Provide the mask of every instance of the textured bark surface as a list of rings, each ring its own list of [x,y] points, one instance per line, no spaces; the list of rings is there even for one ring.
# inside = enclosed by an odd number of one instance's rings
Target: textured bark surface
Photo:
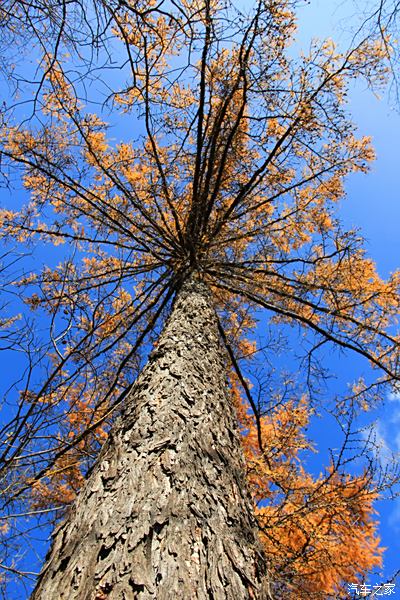
[[[127,401],[126,413],[118,422],[68,517],[56,530],[52,547],[32,599],[50,600],[183,599],[226,599],[269,598],[265,575],[265,563],[258,544],[251,504],[244,477],[243,460],[234,412],[227,391],[215,315],[205,284],[191,280],[182,287],[158,343]]]

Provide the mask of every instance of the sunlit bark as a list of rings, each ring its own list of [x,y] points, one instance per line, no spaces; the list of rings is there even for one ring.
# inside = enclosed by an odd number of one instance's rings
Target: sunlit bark
[[[244,474],[244,465],[234,411],[228,395],[215,315],[207,287],[199,281],[188,280],[178,293],[170,316],[155,349],[127,401],[125,412],[117,424],[69,515],[56,532],[51,552],[32,598],[36,600],[54,598],[73,600],[136,598],[237,599],[270,597],[265,586],[265,561],[260,549]]]

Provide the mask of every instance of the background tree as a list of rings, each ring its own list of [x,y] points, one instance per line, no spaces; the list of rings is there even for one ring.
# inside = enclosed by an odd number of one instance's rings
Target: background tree
[[[398,48],[397,39],[399,27],[398,18],[399,17],[400,5],[397,0],[379,0],[364,8],[363,14],[364,20],[359,31],[372,36],[380,36],[386,52],[388,63],[390,66],[393,83],[392,90],[398,102]]]
[[[59,48],[80,48],[79,36],[67,35],[57,16],[64,4],[38,22],[55,24],[52,53],[46,45],[31,120],[22,120],[19,106],[3,112],[2,168],[8,182],[21,180],[31,199],[21,211],[2,211],[3,236],[29,244],[38,237],[47,243],[69,242],[60,264],[18,278],[31,309],[49,314],[49,344],[41,378],[28,379],[12,424],[6,425],[1,465],[19,484],[5,499],[5,506],[27,501],[34,510],[72,502],[122,406],[128,423],[142,384],[133,385],[150,345],[156,341],[172,303],[182,309],[180,291],[198,279],[204,289],[189,301],[203,303],[203,317],[216,311],[219,335],[228,353],[216,350],[219,379],[215,389],[222,390],[225,368],[229,374],[243,435],[250,488],[255,501],[275,597],[339,597],[346,584],[381,562],[371,504],[381,490],[395,482],[396,474],[378,480],[372,464],[357,474],[349,466],[350,457],[365,454],[366,447],[354,451],[353,416],[398,379],[398,341],[393,326],[399,308],[398,275],[381,281],[356,232],[344,232],[334,215],[336,201],[344,195],[343,179],[353,171],[366,171],[373,154],[368,138],[357,139],[345,109],[347,86],[360,75],[376,86],[385,80],[384,45],[370,37],[343,54],[330,41],[313,45],[309,55],[295,60],[287,48],[295,32],[294,3],[279,1],[257,2],[248,15],[216,2],[137,3],[133,6],[102,4],[115,36],[98,58],[122,56],[124,83],[108,82],[108,104],[135,129],[115,143],[112,131],[91,105],[87,74],[97,78],[93,57],[81,47],[82,61],[66,58]],[[324,475],[314,478],[298,461],[310,444],[303,431],[314,408],[319,349],[327,344],[363,355],[380,374],[377,379],[358,383],[351,396],[335,410],[344,433],[343,446]],[[258,349],[249,340],[263,308],[273,327],[296,323],[308,336],[307,362],[303,364],[309,399],[294,387],[289,395],[286,387],[254,397],[244,371]],[[209,580],[199,566],[206,564],[209,573],[221,552],[206,554],[204,538],[190,559],[202,573],[197,591],[201,598],[216,584],[216,597],[238,597],[238,589],[261,598],[262,569],[259,565],[257,543],[250,535],[246,549],[231,539],[221,573]],[[94,570],[108,557],[106,573],[87,580],[88,592],[111,597],[118,585],[129,585],[139,594],[159,594],[170,581],[151,560],[154,581],[129,581],[129,570],[116,576],[111,546],[96,540]],[[123,446],[121,420],[102,455],[105,461]],[[67,547],[68,561],[47,566],[55,581],[80,556]],[[232,519],[247,531],[252,531],[251,516],[246,507]],[[236,582],[227,565],[243,565],[247,551],[253,557]],[[100,460],[81,494],[85,498],[104,467]],[[223,455],[225,428],[221,417],[216,454]],[[142,377],[157,375],[157,349]],[[164,461],[176,441],[165,441],[158,448]],[[168,348],[174,335],[168,325],[161,338]],[[149,525],[154,537],[162,538],[159,521]],[[76,21],[67,21],[68,31],[80,31]],[[144,471],[151,453],[149,448],[142,453]],[[77,523],[72,518],[65,525],[70,535]],[[168,421],[160,417],[159,441]],[[188,338],[207,327],[199,322]],[[138,415],[137,426],[156,394]],[[231,505],[247,507],[246,497],[235,502]],[[159,490],[150,485],[148,502]],[[226,468],[226,476],[232,478],[238,469]],[[35,16],[43,14],[43,7],[34,5]],[[194,408],[184,418],[197,420]],[[354,550],[346,561],[343,548]],[[231,453],[238,458],[233,435]],[[104,488],[94,496],[104,501]],[[272,342],[268,360],[274,363]],[[122,525],[131,528],[130,516]]]

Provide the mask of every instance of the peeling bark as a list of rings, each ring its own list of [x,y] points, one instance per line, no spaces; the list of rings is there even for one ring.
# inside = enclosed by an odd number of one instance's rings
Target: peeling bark
[[[53,544],[31,600],[112,600],[133,599],[236,600],[269,598],[265,574],[265,561],[258,542],[251,502],[246,486],[243,459],[234,410],[229,399],[215,315],[208,290],[204,284],[193,279],[186,282],[178,293],[170,316],[155,348],[128,398],[124,415],[119,419],[96,464],[67,517],[54,533]]]

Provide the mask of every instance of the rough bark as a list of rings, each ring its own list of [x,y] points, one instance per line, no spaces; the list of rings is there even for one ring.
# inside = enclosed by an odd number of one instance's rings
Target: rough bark
[[[155,349],[128,399],[124,415],[118,422],[88,479],[66,519],[54,533],[53,544],[31,600],[50,600],[183,599],[187,600],[269,598],[265,574],[265,562],[258,543],[250,497],[246,489],[243,459],[232,406],[228,395],[215,315],[206,285],[193,279],[185,283],[176,297],[172,311]]]

